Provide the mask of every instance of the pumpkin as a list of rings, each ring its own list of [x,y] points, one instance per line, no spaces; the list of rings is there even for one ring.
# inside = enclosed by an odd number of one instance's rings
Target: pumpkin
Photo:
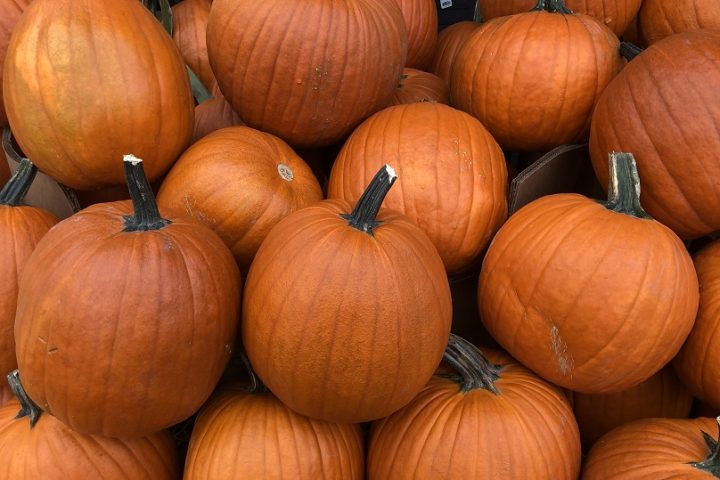
[[[4,72],[4,99],[10,125],[21,148],[40,170],[62,183],[76,189],[91,189],[123,183],[123,170],[117,159],[132,151],[146,160],[147,175],[152,181],[162,175],[187,145],[192,135],[194,103],[185,66],[176,46],[152,14],[138,0],[117,0],[110,2],[87,0],[36,0],[29,6],[17,25],[8,49]]]
[[[240,276],[231,252],[210,229],[189,218],[161,217],[139,159],[128,155],[124,161],[132,203],[123,201],[92,205],[56,225],[38,244],[20,279],[15,335],[18,364],[27,394],[44,410],[81,433],[126,438],[149,435],[184,420],[198,410],[209,397],[231,355],[239,314]]]
[[[450,331],[452,308],[449,286],[442,261],[429,238],[407,218],[390,209],[380,209],[380,204],[397,176],[386,166],[379,171],[353,209],[349,202],[337,199],[327,200],[289,214],[272,229],[260,247],[248,274],[242,309],[242,338],[249,359],[261,379],[282,402],[299,414],[336,423],[358,423],[384,417],[405,405],[423,388],[440,362]]]
[[[204,223],[215,231],[231,250],[242,270],[247,271],[260,245],[273,226],[289,213],[321,200],[323,196],[317,180],[311,170],[286,143],[274,136],[248,127],[239,126],[218,130],[198,141],[185,152],[167,175],[158,194],[158,204],[169,211],[174,210],[179,215],[188,215]]]
[[[405,68],[392,98],[391,104],[396,105],[420,102],[435,102],[445,104],[449,103],[449,93],[447,84],[444,80],[431,73],[411,68]]]
[[[445,28],[439,33],[437,42],[434,50],[433,59],[429,68],[429,71],[442,79],[449,84],[450,74],[455,58],[469,36],[480,24],[480,19],[472,21],[463,21],[455,23]]]
[[[3,383],[4,384],[0,384],[0,407],[3,407],[7,405],[12,402],[16,402],[16,398],[7,384]]]
[[[133,439],[115,439],[82,434],[74,431],[51,415],[41,413],[21,389],[18,393],[19,400],[0,408],[0,477],[6,479],[29,479],[60,480],[88,478],[100,478],[108,480],[176,480],[180,475],[178,452],[172,438],[166,430],[149,436]],[[19,382],[16,370],[12,382]],[[21,410],[18,417],[18,406]]]
[[[201,138],[210,133],[225,127],[244,125],[242,120],[222,96],[216,96],[216,97],[206,100],[199,104],[195,108],[195,125],[193,133],[192,144]]]
[[[619,41],[610,30],[591,17],[579,14],[567,14],[560,0],[553,0],[545,9],[490,20],[472,33],[456,56],[450,79],[451,105],[477,117],[504,149],[515,151],[545,151],[562,144],[582,142],[587,137],[593,106],[606,86],[622,67],[622,58],[618,53]],[[545,0],[538,0],[538,6],[544,5]]]
[[[580,469],[580,438],[570,405],[560,390],[542,380],[505,354],[493,351],[481,353],[474,345],[452,334],[445,355],[446,360],[458,374],[435,375],[409,405],[372,425],[368,456],[368,480],[432,478],[467,479],[577,479]]]
[[[720,292],[720,241],[715,240],[700,250],[694,257],[694,263],[701,287],[699,311],[694,326],[681,350],[674,360],[674,366],[685,384],[695,396],[717,409],[720,408],[720,381],[717,363],[720,359],[720,345],[715,334],[720,326],[718,319],[719,307],[717,297]]]
[[[230,479],[327,479],[360,480],[365,479],[363,435],[358,425],[350,424],[339,425],[305,417],[292,411],[266,390],[253,374],[253,384],[248,389],[235,385],[221,389],[203,408],[195,421],[185,464],[184,480]]]
[[[558,194],[542,197],[517,211],[498,232],[484,260],[480,275],[478,300],[482,322],[490,333],[512,356],[548,381],[581,393],[613,393],[628,389],[652,376],[674,357],[692,328],[698,306],[698,282],[690,256],[679,238],[665,226],[649,217],[641,208],[639,200],[640,186],[632,155],[614,153],[610,155],[611,180],[607,202],[601,203],[578,194]]]
[[[18,280],[22,273],[26,263],[38,242],[59,219],[45,209],[24,205],[24,198],[38,170],[29,160],[24,159],[17,167],[13,177],[0,191],[0,250],[2,254],[0,264],[0,276],[4,279],[0,286],[0,372],[7,373],[17,368],[15,352],[14,327],[18,292]]]
[[[199,78],[204,86],[210,87],[215,82],[208,58],[206,39],[206,33],[211,4],[209,0],[183,0],[172,6],[172,37],[180,52],[185,62]]]
[[[479,264],[480,256],[496,231],[507,217],[507,173],[504,156],[500,148],[481,123],[469,115],[445,105],[424,102],[391,107],[375,114],[356,129],[344,145],[333,166],[328,185],[328,198],[343,198],[351,203],[360,198],[373,173],[382,166],[382,159],[393,158],[400,179],[396,188],[388,194],[385,205],[404,214],[426,233],[437,249],[449,274],[457,274]]]
[[[674,34],[700,29],[720,29],[720,4],[714,0],[643,0],[638,17],[640,33],[647,44],[653,44],[662,39]]]
[[[582,480],[630,480],[651,479],[655,480],[686,479],[710,479],[717,476],[720,469],[719,459],[720,449],[716,440],[718,428],[717,420],[710,418],[680,419],[656,419],[639,420],[617,428],[601,438],[589,452],[583,469]]]
[[[602,395],[592,395],[576,393],[572,394],[573,408],[580,432],[583,450],[587,452],[600,437],[614,428],[638,419],[655,417],[668,418],[687,418],[690,414],[693,402],[693,396],[674,373],[672,367],[668,366],[638,385],[618,393]]]
[[[720,229],[720,188],[715,180],[720,174],[720,159],[714,153],[720,150],[720,132],[716,127],[720,122],[720,71],[707,66],[720,64],[720,31],[699,30],[675,35],[653,45],[635,57],[608,87],[599,100],[593,115],[589,146],[594,169],[601,184],[607,184],[607,151],[630,151],[634,153],[643,187],[642,204],[649,214],[672,229],[683,239],[698,238]]]
[[[438,35],[438,14],[435,0],[395,0],[402,11],[408,38],[406,67],[424,70],[429,67]]]
[[[259,3],[252,0],[214,0],[208,23],[207,40],[210,64],[224,96],[247,125],[278,136],[296,148],[324,146],[339,141],[366,117],[388,104],[405,62],[407,41],[402,13],[396,2],[387,0],[309,1],[268,0]]]
[[[2,67],[5,59],[12,32],[19,18],[32,0],[0,0],[0,128],[8,125],[7,117],[5,111],[4,102],[2,101],[3,83],[3,71]]]

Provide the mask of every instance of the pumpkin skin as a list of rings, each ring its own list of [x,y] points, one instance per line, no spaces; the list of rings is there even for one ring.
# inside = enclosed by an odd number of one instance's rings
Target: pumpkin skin
[[[706,432],[712,437],[716,437],[718,428],[716,420],[711,418],[681,419],[660,419],[656,418],[639,420],[617,428],[601,438],[589,452],[583,468],[582,480],[604,480],[609,479],[626,480],[655,479],[660,480],[679,479],[713,479],[714,475],[693,467],[688,463],[703,461],[710,452],[701,432]]]
[[[0,387],[0,407],[4,407],[12,402],[17,404],[17,401],[9,386],[3,383]]]
[[[434,49],[438,36],[438,17],[437,8],[434,0],[396,0],[402,12],[408,36],[407,57],[404,67],[426,70],[429,66],[432,59]]]
[[[690,414],[693,402],[693,397],[669,365],[645,381],[627,390],[613,394],[601,395],[590,395],[575,393],[572,396],[573,409],[580,431],[583,450],[588,451],[597,440],[612,429],[635,420],[646,418],[687,418]]]
[[[18,144],[39,169],[61,183],[76,189],[92,189],[124,183],[123,170],[118,159],[131,152],[145,159],[148,178],[154,180],[165,172],[189,143],[193,127],[194,104],[184,63],[175,45],[152,14],[137,0],[98,2],[90,0],[36,0],[28,8],[16,26],[8,51],[4,69],[4,101],[9,121]]]
[[[495,237],[484,260],[479,282],[478,300],[482,322],[490,333],[512,356],[551,383],[582,393],[613,393],[627,389],[649,378],[674,357],[692,328],[698,305],[698,282],[691,259],[680,239],[664,225],[649,218],[639,218],[639,184],[635,184],[632,205],[625,205],[633,215],[615,211],[596,201],[577,194],[556,194],[543,197],[527,205],[511,216]],[[630,173],[625,171],[622,191],[627,194]]]
[[[390,209],[382,209],[377,216],[377,226],[367,232],[356,229],[342,215],[352,211],[351,204],[332,198],[288,215],[272,229],[261,246],[249,271],[243,301],[242,336],[247,354],[259,377],[282,402],[300,414],[337,423],[358,423],[384,417],[406,404],[423,388],[440,362],[450,330],[452,307],[448,282],[442,262],[431,241],[409,219]]]
[[[172,37],[180,52],[185,62],[193,71],[208,89],[215,81],[210,65],[207,52],[206,33],[211,4],[208,0],[183,0],[172,7],[172,18],[173,22]]]
[[[718,321],[718,295],[720,291],[720,242],[714,241],[703,248],[694,257],[694,263],[701,287],[699,311],[694,326],[681,350],[673,362],[674,366],[680,377],[694,395],[716,409],[720,409],[720,382],[717,362],[720,358],[720,345],[714,336],[720,325]]]
[[[358,127],[344,145],[333,166],[328,185],[328,197],[356,201],[384,159],[392,158],[399,180],[386,198],[384,205],[405,215],[426,233],[438,251],[449,274],[456,274],[473,267],[496,231],[507,217],[507,170],[501,149],[480,122],[465,113],[444,105],[425,102],[391,107],[377,113]]]
[[[242,120],[222,96],[217,97],[204,101],[195,107],[195,125],[193,133],[192,143],[196,142],[201,138],[210,133],[225,127],[238,126],[245,125]]]
[[[283,0],[270,0],[259,3],[251,0],[214,0],[208,23],[207,40],[210,63],[221,90],[232,107],[249,126],[278,136],[295,148],[317,147],[328,145],[340,140],[365,118],[388,104],[405,62],[407,39],[401,10],[394,0],[351,0],[340,2],[332,0],[303,0],[289,3]]]
[[[593,107],[597,99],[611,79],[621,70],[623,62],[618,50],[620,41],[609,29],[589,16],[535,11],[490,20],[471,34],[455,58],[450,79],[451,105],[469,113],[479,119],[503,148],[512,151],[545,151],[563,144],[583,141],[587,136]]]
[[[638,16],[640,34],[648,45],[653,44],[664,38],[674,34],[700,29],[720,29],[720,4],[713,0],[644,0]]]
[[[449,83],[451,69],[456,56],[466,40],[470,35],[481,23],[473,21],[463,21],[451,25],[440,31],[434,52],[433,59],[429,68],[429,71]]]
[[[446,82],[432,73],[410,68],[405,68],[401,77],[400,82],[393,95],[391,105],[396,105],[421,102],[433,102],[445,104],[449,104],[449,90]]]
[[[288,214],[323,199],[322,190],[312,171],[290,147],[277,137],[248,127],[239,126],[222,129],[208,135],[190,147],[176,163],[166,177],[158,194],[158,205],[181,215],[191,216],[212,228],[229,247],[242,270],[247,271],[260,245],[272,227]]]
[[[20,282],[15,332],[18,365],[28,394],[40,407],[79,432],[121,438],[139,437],[164,429],[191,416],[209,397],[230,357],[239,315],[240,279],[238,268],[229,250],[210,229],[191,219],[170,217],[171,223],[145,231],[122,231],[128,226],[123,217],[134,212],[129,201],[94,204],[59,223],[41,239],[26,266]]]
[[[542,380],[505,354],[484,349],[489,360],[502,366],[495,384],[499,394],[479,387],[464,393],[454,380],[436,375],[408,406],[372,425],[368,456],[368,480],[428,478],[467,479],[577,479],[580,469],[580,438],[570,405],[560,390]]]
[[[589,146],[594,169],[601,186],[607,183],[607,151],[630,151],[634,153],[643,187],[642,204],[649,214],[672,229],[683,239],[697,238],[720,229],[720,188],[715,180],[720,174],[720,162],[715,152],[720,151],[720,133],[715,126],[720,124],[720,70],[707,67],[720,64],[720,32],[700,30],[675,35],[653,45],[634,58],[608,87],[599,100],[593,115]]]
[[[5,111],[4,102],[2,101],[3,81],[3,70],[2,68],[10,41],[11,35],[18,20],[32,0],[0,0],[0,128],[8,125],[7,117]]]
[[[264,479],[337,479],[364,480],[364,457],[363,438],[359,426],[351,424],[341,425],[311,419],[297,414],[281,403],[270,393],[256,394],[235,390],[227,390],[216,395],[201,411],[194,425],[185,465],[184,480],[205,480],[209,479],[226,480],[251,478]]]

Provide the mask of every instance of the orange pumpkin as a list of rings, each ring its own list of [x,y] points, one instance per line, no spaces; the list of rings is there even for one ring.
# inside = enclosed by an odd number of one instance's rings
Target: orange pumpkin
[[[0,0],[0,128],[8,125],[4,104],[2,100],[3,84],[3,65],[12,33],[17,22],[20,17],[32,0]]]
[[[642,37],[649,46],[664,38],[674,34],[700,29],[720,29],[720,3],[714,0],[643,0],[638,17],[639,31]]]
[[[248,275],[243,302],[242,338],[249,358],[260,378],[281,401],[300,414],[337,423],[357,423],[384,417],[405,405],[423,388],[440,362],[450,331],[452,309],[449,286],[441,258],[426,235],[407,218],[389,209],[379,208],[395,177],[390,167],[383,167],[354,208],[344,200],[327,200],[288,215],[272,229],[259,249]]]
[[[480,25],[480,20],[474,21],[464,21],[456,23],[445,28],[439,33],[432,60],[429,70],[449,84],[450,75],[455,58],[467,39],[474,30]]]
[[[446,82],[442,79],[431,73],[411,68],[405,68],[402,75],[399,83],[392,97],[391,105],[396,105],[421,102],[433,102],[445,104],[449,103],[449,91]]]
[[[209,0],[183,0],[172,6],[172,18],[173,24],[172,37],[179,49],[185,62],[199,78],[205,87],[209,88],[215,81],[208,57],[206,38],[206,33],[211,4]]]
[[[438,34],[438,15],[435,0],[395,0],[401,8],[408,36],[407,56],[405,67],[423,70],[427,69],[431,61]]]
[[[147,176],[154,181],[166,171],[188,144],[192,135],[194,103],[185,66],[176,46],[153,15],[138,0],[114,0],[108,3],[89,0],[34,0],[18,22],[8,49],[3,76],[5,105],[10,124],[20,147],[40,170],[62,183],[75,189],[92,189],[123,183],[123,170],[117,159],[132,151],[146,160]]]
[[[243,121],[232,108],[225,98],[220,95],[201,103],[195,107],[195,125],[191,144],[196,142],[201,138],[210,133],[225,127],[238,126],[244,125]]]
[[[0,386],[0,407],[3,407],[7,405],[12,402],[16,403],[16,398],[8,385],[3,382]]]
[[[496,235],[483,263],[479,284],[478,302],[483,323],[492,336],[515,358],[548,381],[581,393],[612,393],[627,389],[647,379],[658,371],[674,357],[692,328],[698,306],[699,286],[691,258],[680,239],[668,228],[648,216],[641,208],[639,200],[640,186],[632,155],[612,153],[608,202],[602,203],[577,194],[558,194],[542,197],[513,214]]]

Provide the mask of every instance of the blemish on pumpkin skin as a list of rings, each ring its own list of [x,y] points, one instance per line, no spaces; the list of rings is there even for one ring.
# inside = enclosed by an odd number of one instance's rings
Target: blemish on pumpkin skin
[[[54,347],[48,350],[48,354],[53,354],[58,352],[58,348],[56,347]]]
[[[44,344],[47,344],[47,340],[41,336],[38,336],[38,341],[39,341]]]
[[[566,343],[562,338],[559,330],[556,324],[552,323],[550,330],[551,344],[551,348],[556,358],[557,364],[561,373],[566,376],[571,374],[574,368],[574,361],[571,355],[568,354],[568,348]]]

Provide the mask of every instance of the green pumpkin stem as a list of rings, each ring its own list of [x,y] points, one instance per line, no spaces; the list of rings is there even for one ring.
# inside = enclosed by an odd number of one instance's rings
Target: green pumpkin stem
[[[259,394],[266,393],[268,390],[260,378],[258,377],[244,352],[241,352],[240,357],[242,362],[245,367],[251,383],[247,390],[250,393],[255,394]]]
[[[477,389],[485,389],[495,394],[499,393],[495,385],[495,381],[499,379],[501,366],[491,363],[477,347],[468,341],[457,335],[451,333],[443,358],[459,375],[453,377],[453,380],[460,384],[460,390],[464,393]]]
[[[19,206],[23,204],[26,195],[37,173],[37,168],[28,158],[23,158],[11,178],[0,191],[0,204],[10,206]]]
[[[607,209],[639,218],[644,218],[648,219],[652,217],[643,210],[640,201],[640,196],[641,190],[639,177],[634,156],[630,153],[612,152],[609,156],[609,171],[608,200],[603,204]]]
[[[530,11],[540,11],[544,10],[552,13],[573,14],[574,12],[565,5],[564,0],[538,0],[535,6]]]
[[[702,470],[711,474],[715,477],[720,478],[720,443],[710,435],[703,431],[701,432],[710,453],[703,461],[699,462],[690,463],[691,466],[697,469]],[[720,417],[716,417],[716,421],[720,428]]]
[[[638,55],[644,51],[644,50],[633,43],[625,41],[621,41],[619,49],[620,55],[624,57],[627,61],[631,61]]]
[[[134,210],[134,215],[124,217],[124,222],[125,226],[123,231],[128,232],[158,230],[171,223],[169,220],[165,219],[160,216],[155,197],[144,172],[142,160],[132,155],[124,155],[124,167],[126,180]]]
[[[21,383],[19,372],[17,369],[7,375],[7,380],[12,391],[19,401],[21,409],[20,410],[15,418],[18,419],[28,416],[30,420],[30,428],[34,427],[43,412],[40,408],[26,393]]]
[[[480,0],[476,0],[474,8],[473,21],[477,23],[481,23],[483,22],[483,18],[481,10],[479,4],[480,6]]]
[[[386,164],[378,171],[356,204],[351,214],[341,214],[340,216],[348,221],[350,226],[366,233],[372,235],[374,229],[381,223],[376,218],[382,202],[397,178],[395,172],[390,166]]]

